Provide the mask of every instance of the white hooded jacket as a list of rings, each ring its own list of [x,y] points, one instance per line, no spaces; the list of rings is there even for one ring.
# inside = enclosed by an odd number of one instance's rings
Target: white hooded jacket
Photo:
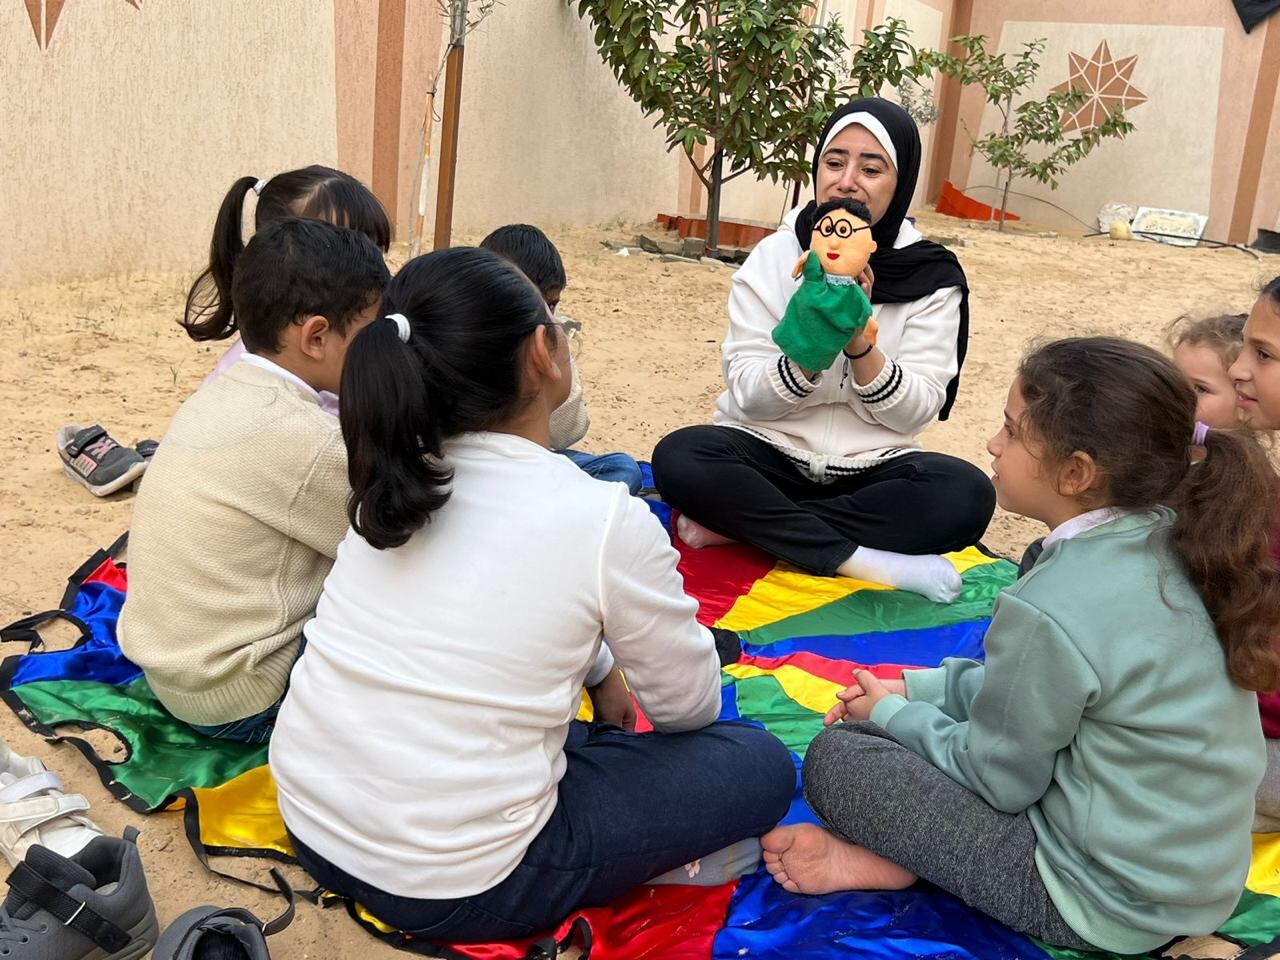
[[[937,417],[945,402],[946,386],[958,372],[957,345],[962,294],[959,287],[944,287],[917,301],[899,304],[876,304],[874,315],[880,327],[877,345],[888,359],[881,373],[870,383],[858,384],[847,360],[841,355],[831,368],[810,380],[778,349],[771,336],[799,282],[791,278],[792,269],[803,252],[795,233],[799,208],[788,213],[777,232],[761,241],[733,279],[729,302],[730,328],[722,346],[724,376],[727,388],[718,399],[714,423],[749,430],[786,453],[801,470],[819,483],[855,473],[897,455],[921,448],[916,437]],[[914,225],[904,219],[894,246],[899,249],[924,239]]]

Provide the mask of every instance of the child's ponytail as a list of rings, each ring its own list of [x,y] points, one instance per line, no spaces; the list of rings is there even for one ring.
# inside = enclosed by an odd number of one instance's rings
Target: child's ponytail
[[[447,500],[452,472],[442,463],[441,411],[433,401],[425,372],[427,346],[419,339],[402,342],[396,319],[383,315],[356,337],[345,358],[339,417],[348,452],[348,472],[352,493],[348,509],[351,527],[377,550],[400,546]]]
[[[1239,686],[1253,690],[1280,689],[1280,664],[1271,642],[1280,630],[1280,581],[1269,547],[1277,521],[1277,477],[1261,447],[1246,433],[1204,431],[1195,422],[1196,396],[1187,380],[1170,360],[1148,347],[1114,337],[1087,337],[1053,341],[1030,352],[1019,368],[1019,387],[1026,406],[1024,425],[1043,445],[1046,460],[1059,464],[1076,451],[1087,453],[1097,466],[1105,486],[1094,505],[1139,511],[1166,504],[1177,512],[1172,543],[1214,622],[1231,677]]]
[[[388,286],[376,319],[358,334],[347,351],[341,383],[340,421],[348,455],[348,471],[352,492],[348,513],[353,530],[377,550],[401,546],[449,500],[453,475],[446,460],[445,441],[461,433],[489,429],[507,420],[522,405],[521,378],[525,342],[539,326],[547,326],[550,338],[559,335],[537,288],[502,258],[488,251],[459,247],[420,256],[405,265]]]
[[[1204,441],[1204,458],[1190,466],[1170,505],[1178,511],[1173,533],[1174,544],[1215,623],[1233,681],[1249,690],[1266,691],[1280,689],[1280,660],[1272,644],[1280,630],[1280,579],[1271,551],[1271,538],[1277,528],[1277,478],[1266,454],[1251,435],[1234,431],[1209,431]]]
[[[241,176],[227,193],[219,209],[210,246],[209,266],[194,281],[187,295],[182,325],[194,341],[224,340],[238,332],[230,293],[235,265],[245,246],[242,228],[245,199],[251,189],[259,195],[254,212],[254,228],[259,230],[269,223],[290,217],[321,220],[365,234],[385,255],[391,241],[391,225],[384,208],[366,186],[346,173],[324,166],[314,165],[278,174],[267,180]]]
[[[197,342],[226,339],[237,332],[231,299],[231,286],[235,261],[243,251],[242,217],[245,197],[256,185],[258,177],[240,177],[230,188],[219,209],[210,246],[209,265],[196,279],[188,292],[182,324],[191,338]]]

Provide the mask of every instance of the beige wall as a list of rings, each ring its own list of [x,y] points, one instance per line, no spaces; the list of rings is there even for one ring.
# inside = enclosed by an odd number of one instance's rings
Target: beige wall
[[[1258,197],[1258,214],[1255,225],[1280,232],[1280,96],[1274,106],[1270,122],[1270,135],[1267,143]]]
[[[454,222],[455,232],[482,232],[511,221],[526,221],[545,226],[597,223],[613,219],[647,220],[676,206],[681,157],[667,152],[662,134],[619,86],[593,46],[591,28],[562,0],[522,0],[501,5],[469,38],[466,45]],[[438,165],[433,165],[430,208],[433,212]],[[434,157],[439,157],[437,124]]]
[[[883,18],[894,17],[905,20],[911,29],[911,42],[917,46],[938,49],[944,45],[948,37],[944,30],[949,18],[938,5],[927,3],[922,0],[884,0]],[[927,198],[933,143],[936,133],[936,124],[928,124],[920,127],[922,146],[922,163],[916,191],[913,198],[913,207],[923,204]],[[938,82],[935,77],[925,88],[936,103],[938,92]],[[896,91],[885,89],[881,95],[897,100]]]
[[[1234,152],[1238,157],[1248,113],[1227,118],[1217,144],[1213,131],[1218,130],[1218,106],[1224,37],[1223,28],[1116,24],[1104,25],[1013,21],[1004,23],[998,49],[1012,57],[1028,42],[1040,37],[1048,38],[1037,83],[1026,93],[1037,100],[1069,78],[1069,53],[1090,57],[1105,40],[1116,59],[1137,55],[1131,83],[1149,99],[1126,113],[1137,129],[1123,141],[1106,141],[1064,176],[1057,190],[1028,180],[1016,180],[1012,190],[1049,200],[1087,222],[1093,221],[1101,204],[1114,200],[1139,206],[1166,207],[1208,214],[1213,204],[1215,155]],[[976,187],[997,184],[998,176],[982,157],[974,157],[967,177],[958,185],[985,202],[998,203],[997,193]],[[1010,210],[1043,223],[1073,222],[1053,207],[1017,196],[1010,198]],[[987,104],[978,128],[983,132],[997,129],[1002,120],[995,106]]]
[[[0,3],[0,54],[6,67],[0,163],[10,179],[0,197],[0,215],[16,227],[0,237],[0,283],[200,264],[219,201],[237,175],[263,176],[311,162],[338,164],[377,188],[406,235],[426,92],[439,63],[443,30],[435,0],[178,0],[135,5],[131,0],[8,1]],[[987,34],[1006,52],[1033,35],[1049,37],[1038,94],[1066,78],[1069,52],[1088,54],[1105,38],[1116,56],[1139,55],[1133,83],[1151,99],[1131,112],[1139,130],[1125,143],[1110,143],[1066,176],[1056,194],[1022,181],[1016,189],[1039,193],[1089,221],[1108,199],[1202,210],[1210,215],[1208,236],[1223,237],[1236,215],[1237,227],[1280,226],[1280,100],[1254,99],[1255,86],[1280,57],[1280,21],[1246,35],[1225,0],[828,0],[825,12],[840,16],[854,42],[863,29],[893,15],[908,20],[916,44],[938,46],[972,13],[967,31]],[[454,229],[473,233],[516,218],[553,226],[705,210],[705,195],[679,152],[666,152],[662,135],[628,98],[599,59],[588,27],[563,0],[508,0],[467,44]],[[933,170],[961,185],[993,178],[972,159],[961,121],[982,132],[995,123],[978,90],[970,88],[948,117],[924,131],[925,161],[917,203],[924,201]],[[723,212],[730,217],[774,223],[787,205],[787,187],[743,178],[727,188]],[[1042,221],[1058,216],[1042,205],[1015,201],[1012,207]],[[432,223],[439,152],[437,123],[427,227]],[[52,31],[41,15],[48,8],[62,11]]]
[[[339,167],[367,184],[372,182],[372,147],[374,127],[375,73],[377,50],[378,12],[376,0],[333,0],[335,25],[336,113],[336,131]]]
[[[1049,39],[1037,94],[1068,78],[1067,53],[1093,54],[1099,40],[1108,39],[1114,57],[1138,55],[1132,82],[1151,99],[1129,113],[1138,130],[1124,142],[1104,142],[1095,155],[1068,171],[1057,192],[1023,181],[1013,189],[1045,197],[1090,222],[1102,204],[1112,200],[1198,211],[1209,215],[1206,236],[1226,238],[1240,181],[1241,162],[1266,28],[1246,36],[1230,3],[1213,0],[1122,0],[981,0],[975,3],[970,32],[989,35],[1002,50],[1012,50],[1021,40],[1040,35]],[[968,137],[960,130],[948,167],[956,186],[993,181],[988,166],[970,156]],[[983,133],[990,129],[995,120],[980,91],[972,87],[963,92],[959,119]],[[1046,205],[1014,199],[1009,207],[1043,222],[1075,223]],[[1258,204],[1253,222],[1267,225],[1278,212]],[[975,196],[990,201],[990,191],[975,191]]]
[[[427,90],[439,64],[443,28],[435,0],[173,0],[134,7],[129,0],[68,0],[44,50],[21,2],[0,2],[0,54],[6,67],[0,163],[12,178],[0,196],[0,216],[17,227],[0,238],[0,283],[24,283],[46,278],[201,265],[220,200],[236,176],[262,176],[309,163],[335,164],[379,188],[404,238],[416,196],[414,181]],[[587,27],[562,0],[508,1],[468,40],[454,229],[477,230],[516,218],[552,225],[649,218],[676,205],[680,163],[600,61]],[[374,144],[399,145],[390,164]],[[42,0],[33,0],[43,38]]]
[[[0,283],[198,264],[207,247],[216,210],[231,181],[242,175],[266,176],[286,167],[337,160],[333,7],[327,0],[275,0],[271,3],[173,0],[134,7],[123,0],[71,0],[63,7],[47,49],[40,49],[23,2],[0,3],[0,54],[6,86],[0,104],[0,167],[7,177],[0,201]]]

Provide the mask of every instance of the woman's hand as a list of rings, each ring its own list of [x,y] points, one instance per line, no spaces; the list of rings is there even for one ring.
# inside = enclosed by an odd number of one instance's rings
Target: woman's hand
[[[865,352],[876,343],[878,327],[873,317],[848,343],[844,348],[844,354],[856,356]],[[856,278],[860,288],[870,300],[874,283],[874,273],[869,264]]]
[[[634,732],[637,720],[637,712],[636,707],[619,667],[615,666],[599,685],[587,689],[592,703],[594,721],[616,725],[629,732]]]
[[[870,300],[874,283],[874,273],[869,264],[857,277],[858,284]]]
[[[889,695],[906,695],[905,680],[881,680],[866,670],[857,670],[855,674],[855,683],[837,694],[838,703],[829,710],[824,718],[824,726],[830,726],[835,723],[846,720],[866,720],[880,700]]]

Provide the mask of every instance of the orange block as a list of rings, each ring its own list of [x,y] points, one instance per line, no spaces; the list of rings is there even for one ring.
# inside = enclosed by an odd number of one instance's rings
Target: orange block
[[[981,221],[999,221],[999,210],[970,197],[959,190],[949,181],[944,181],[936,208],[937,212],[958,218]],[[1005,221],[1015,221],[1021,219],[1016,215],[1006,212]]]

